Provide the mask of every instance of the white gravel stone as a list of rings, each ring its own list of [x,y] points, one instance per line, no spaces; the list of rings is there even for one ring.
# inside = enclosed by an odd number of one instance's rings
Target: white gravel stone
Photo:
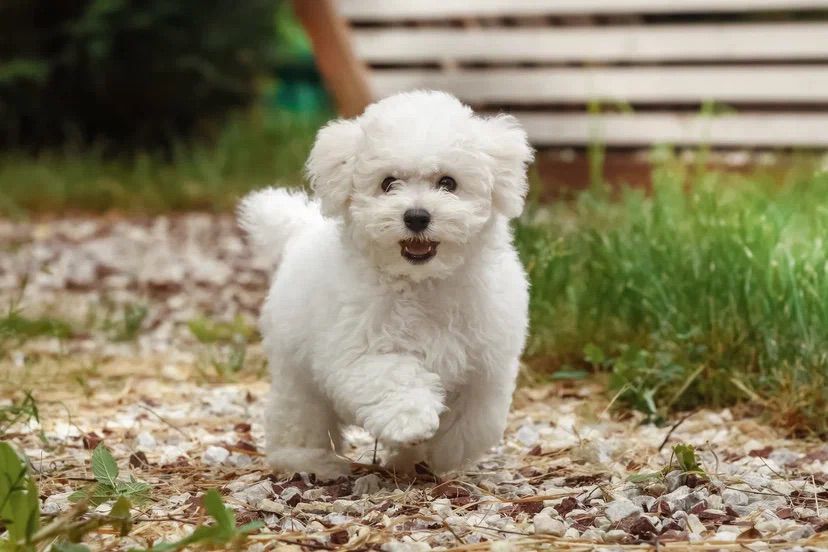
[[[604,516],[599,516],[595,518],[593,525],[598,528],[603,530],[607,530],[613,524],[608,517]]]
[[[431,504],[432,510],[438,515],[443,518],[450,516],[453,512],[453,507],[450,500],[446,498],[441,498],[439,499],[434,499]]]
[[[296,487],[290,487],[283,489],[280,495],[280,499],[286,503],[292,500],[297,495],[301,497],[301,491]]]
[[[684,475],[681,471],[675,470],[668,473],[665,477],[666,482],[668,491],[673,492],[681,486],[681,481]]]
[[[815,530],[809,525],[797,525],[793,521],[789,527],[780,533],[786,540],[795,541],[803,540],[809,538],[815,534]]]
[[[266,512],[277,514],[281,514],[285,512],[286,507],[283,503],[274,501],[270,499],[266,498],[260,501],[257,505],[257,509]]]
[[[728,542],[733,542],[737,539],[739,534],[744,530],[744,528],[733,526],[723,525],[718,528],[715,536],[715,540],[719,541]]]
[[[157,444],[156,440],[152,434],[146,431],[141,431],[137,436],[135,442],[136,446],[140,449],[146,451],[153,450]]]
[[[699,518],[694,514],[689,514],[686,519],[686,523],[688,532],[693,534],[700,535],[706,531],[704,524],[702,524]]]
[[[222,464],[230,457],[230,453],[226,448],[211,445],[207,447],[202,456],[202,460],[205,464],[210,465]]]
[[[619,542],[623,540],[629,536],[629,535],[626,531],[618,529],[610,530],[606,532],[603,538],[605,542]]]
[[[229,456],[228,461],[231,465],[242,468],[250,466],[253,462],[253,459],[249,456],[245,454],[237,453],[233,453]]]
[[[530,447],[538,442],[540,435],[536,428],[531,424],[525,424],[519,428],[514,437],[525,446]]]
[[[41,509],[43,514],[56,514],[68,510],[73,504],[67,499],[75,491],[69,491],[67,492],[54,494],[46,498]]]
[[[731,506],[743,506],[749,504],[749,498],[747,494],[736,489],[726,488],[721,492],[721,499],[724,504]]]
[[[265,480],[246,487],[237,492],[233,493],[234,498],[250,506],[256,506],[264,499],[273,496],[273,489],[271,484],[269,481]]]
[[[306,527],[302,522],[295,518],[290,516],[282,518],[279,524],[280,529],[287,532],[295,532],[304,531]]]
[[[745,483],[751,487],[756,490],[760,490],[764,488],[767,488],[771,481],[770,477],[766,475],[757,473],[747,473],[742,475],[742,479]]]
[[[381,479],[375,474],[370,474],[363,476],[354,481],[353,488],[353,494],[359,496],[377,493],[381,488]]]
[[[682,485],[671,492],[662,497],[674,512],[679,510],[683,511],[688,509],[689,505],[687,504],[692,492],[687,486]]]
[[[775,450],[769,454],[769,460],[771,460],[780,466],[786,466],[794,462],[803,456],[802,453],[793,452],[787,449],[782,449],[778,450]]]
[[[631,501],[638,506],[643,509],[649,510],[651,506],[655,503],[656,499],[654,497],[645,495],[640,496],[632,497]]]
[[[607,504],[605,514],[612,522],[617,522],[631,515],[641,512],[641,508],[630,500],[624,499],[619,499]]]
[[[563,536],[566,530],[566,528],[563,522],[548,515],[542,513],[536,514],[533,519],[533,523],[535,531],[535,534],[546,534],[556,536]]]
[[[582,533],[580,537],[581,539],[597,543],[603,542],[604,538],[605,532],[595,528],[588,528]]]

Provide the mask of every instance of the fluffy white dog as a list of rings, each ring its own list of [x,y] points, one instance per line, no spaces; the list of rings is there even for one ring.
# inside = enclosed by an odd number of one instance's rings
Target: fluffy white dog
[[[275,470],[314,472],[323,479],[347,473],[349,465],[337,454],[343,426],[360,425],[396,453],[390,465],[406,471],[423,459],[438,473],[461,467],[498,442],[504,430],[527,328],[527,281],[512,242],[509,220],[521,213],[527,188],[526,169],[533,156],[524,131],[512,116],[479,117],[448,93],[421,91],[395,95],[371,105],[359,118],[333,121],[319,132],[305,168],[316,196],[270,188],[248,195],[240,205],[240,222],[261,254],[279,264],[259,322],[272,375],[272,389],[266,419],[268,460]]]

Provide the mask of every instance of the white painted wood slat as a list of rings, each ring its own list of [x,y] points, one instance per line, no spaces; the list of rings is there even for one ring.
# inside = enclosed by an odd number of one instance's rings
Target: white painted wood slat
[[[354,20],[377,21],[408,20],[439,20],[447,18],[518,16],[587,14],[672,13],[727,12],[750,12],[772,10],[828,9],[828,0],[530,0],[339,0],[340,11],[346,17]]]
[[[369,63],[414,63],[452,61],[473,62],[611,62],[778,60],[828,60],[828,22],[811,23],[733,24],[696,24],[605,27],[481,28],[466,29],[424,28],[353,29],[352,34],[354,46],[358,56]]]
[[[741,113],[711,117],[662,113],[614,114],[595,116],[584,114],[513,113],[520,119],[533,143],[540,146],[584,145],[597,140],[610,146],[649,145],[655,143],[666,143],[678,145],[693,144],[707,144],[717,146],[771,147],[782,146],[805,147],[828,147],[828,113]]]
[[[815,103],[828,102],[828,65],[806,66],[715,66],[507,69],[464,70],[449,72],[434,70],[373,70],[370,77],[375,97],[382,97],[401,91],[417,89],[436,89],[448,91],[471,103],[539,104],[544,103],[583,103],[592,99],[638,103],[696,103],[707,100],[734,103]]]

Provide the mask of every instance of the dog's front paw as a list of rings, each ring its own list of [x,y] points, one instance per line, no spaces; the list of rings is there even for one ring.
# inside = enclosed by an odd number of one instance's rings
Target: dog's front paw
[[[439,415],[443,409],[442,404],[436,401],[409,400],[385,401],[384,405],[366,417],[364,427],[368,431],[387,446],[394,448],[414,446],[427,440],[434,436],[439,426],[440,420]]]
[[[391,446],[414,446],[431,438],[436,432],[439,426],[439,415],[435,409],[424,408],[405,410],[400,412],[393,418],[389,420],[378,435],[379,439],[384,443]]]

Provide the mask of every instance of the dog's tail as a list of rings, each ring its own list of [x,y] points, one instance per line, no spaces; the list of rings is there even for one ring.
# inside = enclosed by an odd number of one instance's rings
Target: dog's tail
[[[249,236],[256,254],[275,265],[279,262],[286,246],[291,239],[305,231],[324,223],[318,203],[310,199],[305,192],[297,190],[289,190],[282,188],[266,188],[249,194],[240,201],[237,213],[239,225]]]

